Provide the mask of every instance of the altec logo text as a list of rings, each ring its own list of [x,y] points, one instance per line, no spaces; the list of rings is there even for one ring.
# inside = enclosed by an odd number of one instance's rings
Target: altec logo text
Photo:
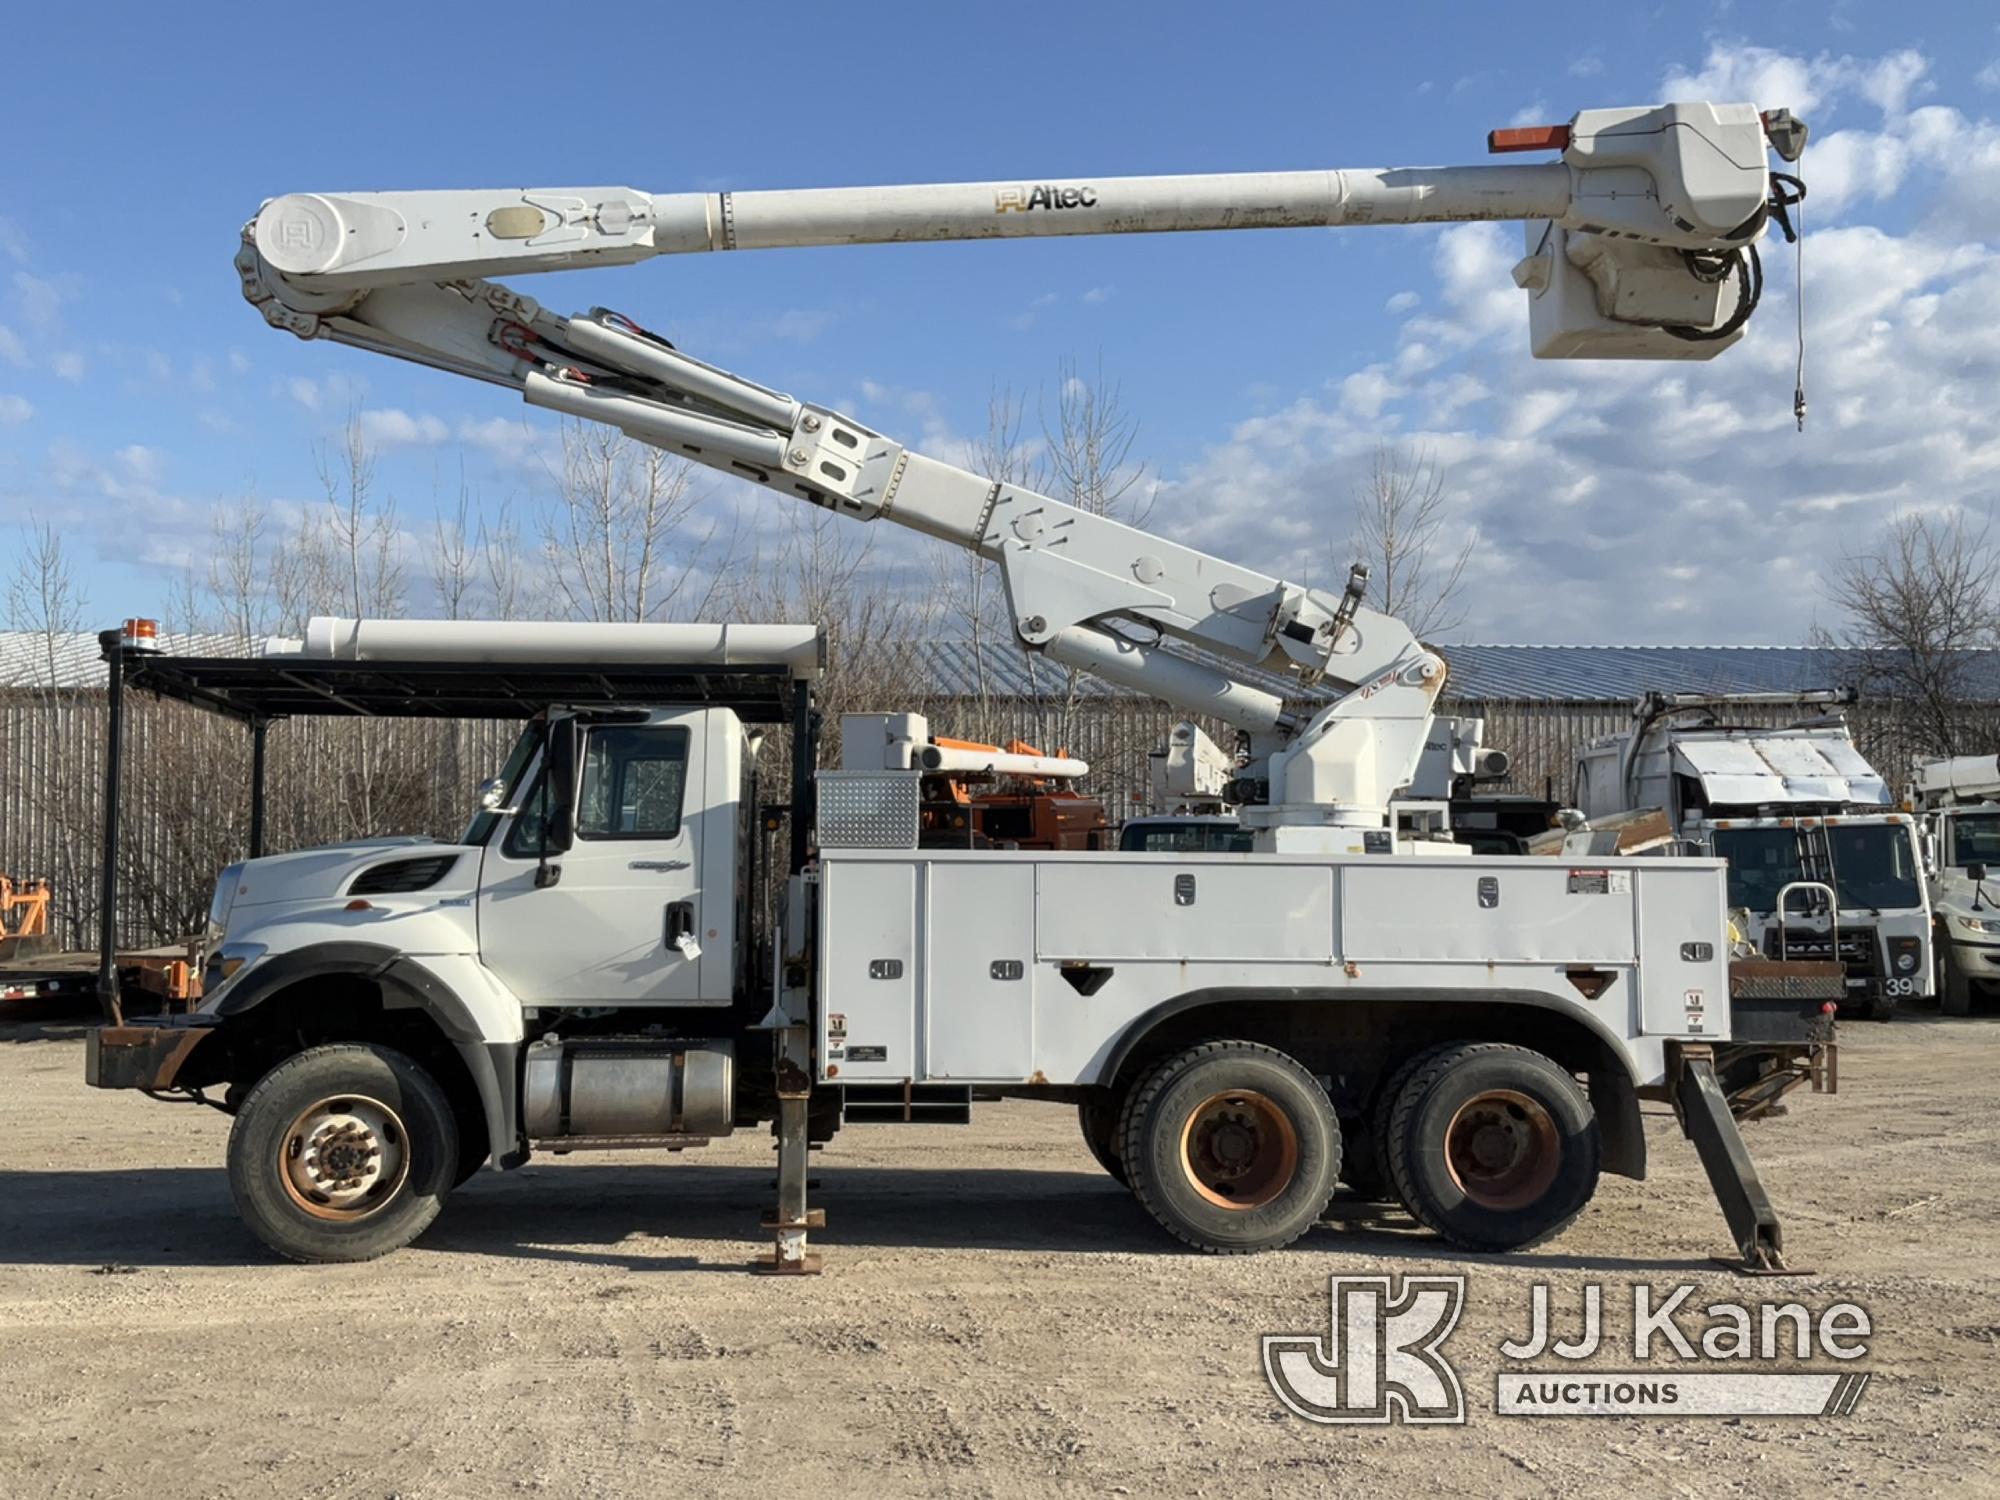
[[[1096,190],[1088,186],[1068,187],[1051,184],[1000,188],[996,193],[996,213],[1040,211],[1096,207],[1098,200]]]

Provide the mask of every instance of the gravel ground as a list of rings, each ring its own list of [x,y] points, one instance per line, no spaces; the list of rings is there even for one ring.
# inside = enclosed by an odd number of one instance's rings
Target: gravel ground
[[[1312,1494],[1947,1495],[2000,1493],[2000,1172],[1994,1074],[2000,1020],[1847,1026],[1841,1089],[1748,1130],[1804,1278],[1745,1282],[1711,1264],[1727,1238],[1692,1153],[1665,1116],[1651,1120],[1653,1172],[1645,1184],[1607,1177],[1594,1207],[1555,1244],[1522,1255],[1459,1261],[1397,1213],[1346,1208],[1287,1253],[1222,1261],[1180,1252],[1087,1158],[1067,1109],[1024,1103],[982,1106],[974,1128],[852,1127],[817,1160],[829,1274],[781,1283],[744,1275],[773,1168],[769,1139],[740,1137],[696,1156],[541,1159],[517,1174],[481,1174],[418,1245],[375,1264],[314,1268],[274,1263],[236,1222],[220,1164],[228,1121],[211,1111],[86,1090],[75,1028],[17,1025],[0,1041],[0,1496],[594,1497],[752,1494]],[[1612,1330],[1629,1329],[1630,1285],[1698,1283],[1692,1305],[1781,1294],[1818,1306],[1853,1299],[1873,1314],[1872,1386],[1848,1419],[1506,1419],[1492,1413],[1501,1339],[1523,1333],[1531,1284],[1573,1311],[1585,1282],[1602,1283]],[[1470,1428],[1325,1428],[1285,1414],[1260,1373],[1259,1334],[1325,1331],[1329,1273],[1451,1273],[1470,1269],[1465,1316],[1447,1348],[1466,1380]]]

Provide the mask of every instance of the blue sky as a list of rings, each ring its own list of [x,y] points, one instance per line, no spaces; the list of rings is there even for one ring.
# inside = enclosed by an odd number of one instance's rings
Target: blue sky
[[[1541,6],[1299,6],[341,6],[301,26],[283,8],[32,6],[9,19],[8,141],[0,158],[0,510],[0,549],[31,512],[65,532],[98,618],[161,609],[219,501],[308,502],[316,492],[314,450],[358,410],[382,444],[381,481],[414,531],[464,477],[481,505],[533,508],[546,475],[522,453],[541,425],[502,392],[270,331],[239,297],[229,259],[259,200],[285,191],[618,183],[653,190],[1478,161],[1488,127],[1700,90],[1798,109],[1817,131],[1805,162],[1815,418],[1804,438],[1790,432],[1791,257],[1772,253],[1772,290],[1751,339],[1710,366],[1632,369],[1533,365],[1512,284],[1513,228],[1310,231],[775,252],[662,260],[616,272],[532,278],[525,289],[558,308],[621,307],[703,357],[947,453],[980,429],[995,384],[1033,392],[1071,355],[1118,378],[1161,493],[1154,523],[1245,563],[1323,574],[1368,451],[1379,438],[1426,443],[1447,466],[1460,526],[1478,529],[1465,637],[1549,641],[1798,641],[1816,612],[1817,570],[1899,507],[1988,504],[2000,456],[1991,403],[2000,226],[2000,40],[1991,6],[1793,2],[1761,5]]]

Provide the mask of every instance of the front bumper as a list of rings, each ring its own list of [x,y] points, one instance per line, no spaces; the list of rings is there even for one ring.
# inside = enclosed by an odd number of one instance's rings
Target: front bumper
[[[198,1048],[215,1034],[211,1016],[190,1016],[178,1024],[154,1026],[105,1026],[91,1029],[86,1042],[85,1078],[88,1086],[110,1089],[166,1090],[181,1086],[178,1081]]]

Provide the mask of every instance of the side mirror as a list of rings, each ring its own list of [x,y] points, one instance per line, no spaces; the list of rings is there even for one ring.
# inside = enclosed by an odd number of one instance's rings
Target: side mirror
[[[1967,878],[1976,884],[1983,883],[1986,877],[1987,869],[1983,863],[1977,862],[1972,862],[1965,867]]]
[[[481,810],[505,816],[515,814],[518,808],[504,806],[507,784],[503,778],[493,777],[480,782],[477,791],[477,804]]]
[[[546,772],[544,783],[549,801],[544,822],[544,851],[550,853],[567,851],[573,846],[582,732],[579,722],[573,716],[552,721],[547,728],[545,747]]]

